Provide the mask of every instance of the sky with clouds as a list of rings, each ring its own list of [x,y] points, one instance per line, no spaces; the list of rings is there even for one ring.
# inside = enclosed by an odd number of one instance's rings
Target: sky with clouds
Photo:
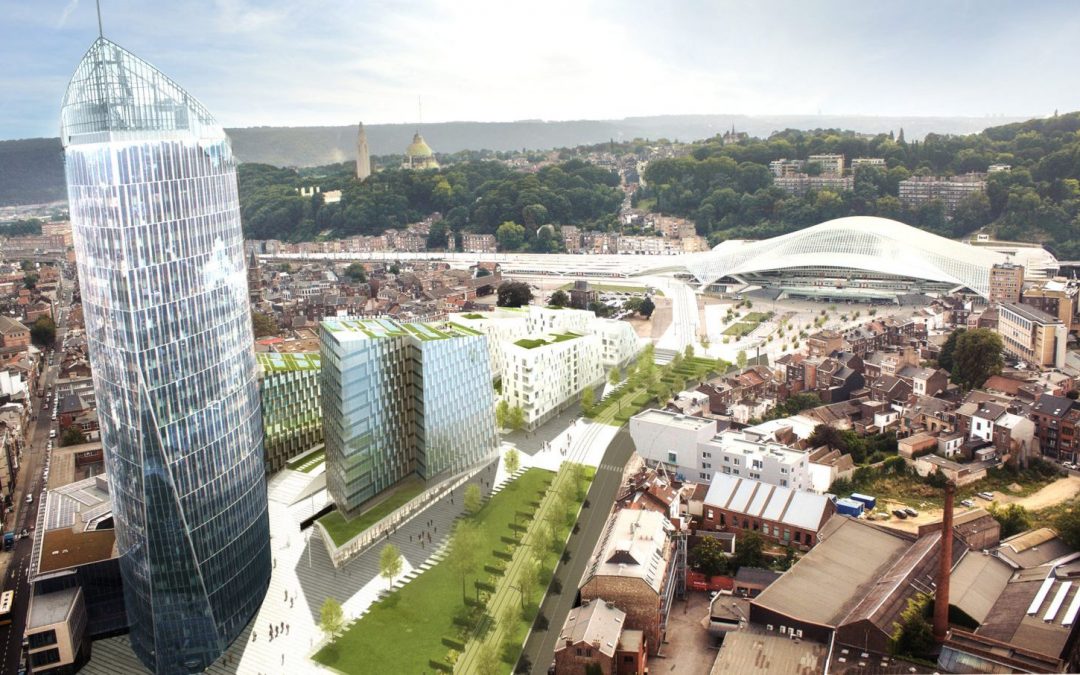
[[[481,121],[595,119],[682,113],[924,115],[1043,115],[1080,108],[1080,3],[983,0],[832,1],[778,0],[363,0],[101,0],[105,35],[161,69],[203,102],[225,126],[415,123],[418,95],[423,99],[423,121]],[[0,139],[57,135],[59,103],[74,67],[98,32],[94,0],[0,0]]]

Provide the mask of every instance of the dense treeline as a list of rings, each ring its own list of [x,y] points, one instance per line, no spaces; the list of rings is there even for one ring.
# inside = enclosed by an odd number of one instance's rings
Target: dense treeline
[[[699,233],[708,236],[713,245],[728,238],[760,238],[779,235],[833,218],[850,215],[876,215],[900,220],[946,236],[958,237],[989,225],[1000,238],[1042,242],[1061,258],[1080,258],[1080,112],[1065,115],[990,128],[974,135],[927,135],[922,142],[905,142],[903,133],[868,136],[835,130],[783,131],[766,138],[725,145],[714,139],[696,144],[688,157],[653,161],[645,171],[646,188],[634,195],[638,203],[662,212],[694,218]],[[860,167],[855,173],[854,190],[837,192],[824,190],[795,197],[774,187],[767,163],[780,158],[801,159],[821,153],[843,153],[848,161],[858,157],[883,157],[887,168]],[[951,175],[986,171],[990,164],[1010,164],[1013,171],[990,174],[986,195],[974,195],[963,201],[952,219],[947,219],[942,204],[934,202],[917,209],[904,209],[897,198],[899,181],[913,175]]]
[[[501,224],[511,222],[524,226],[522,245],[547,249],[558,244],[544,224],[573,224],[605,227],[615,221],[622,197],[617,174],[576,160],[547,167],[534,174],[516,173],[497,162],[469,161],[434,171],[382,170],[360,184],[352,176],[353,164],[347,163],[298,171],[257,164],[242,164],[239,168],[239,189],[245,237],[299,241],[315,238],[378,234],[389,228],[401,228],[438,210],[445,218],[433,231],[428,246],[445,246],[447,231],[464,231],[495,234]],[[342,190],[341,202],[325,204],[321,194],[303,198],[296,188],[318,184],[323,191]],[[536,244],[538,230],[545,239]]]

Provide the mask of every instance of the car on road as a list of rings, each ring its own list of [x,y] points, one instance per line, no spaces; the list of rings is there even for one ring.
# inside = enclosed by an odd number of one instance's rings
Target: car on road
[[[975,502],[973,500],[969,499],[965,499],[960,502],[960,504],[965,507],[970,508],[971,508],[975,506]]]
[[[913,518],[919,516],[919,512],[911,507],[907,507],[902,510],[908,515]]]
[[[995,499],[993,493],[986,491],[980,492],[975,495],[983,500],[992,501]]]
[[[26,499],[26,503],[31,504],[31,502],[32,504],[34,499],[32,494],[28,494]]]
[[[892,511],[893,515],[900,519],[906,519],[907,515],[904,510],[896,509]]]
[[[51,430],[50,431],[49,438],[51,439],[56,437],[57,433],[55,429]]]

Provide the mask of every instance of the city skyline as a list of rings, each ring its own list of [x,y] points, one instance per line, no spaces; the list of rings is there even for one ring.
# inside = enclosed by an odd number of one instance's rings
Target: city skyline
[[[261,603],[271,572],[262,428],[234,164],[228,139],[206,109],[160,71],[106,38],[98,38],[75,70],[61,112],[71,219],[105,461],[109,482],[132,646],[143,663],[157,674],[198,672],[212,664],[245,627]]]
[[[136,3],[118,0],[103,3],[104,33],[137,51],[155,48],[155,61],[191,86],[227,127],[347,124],[358,118],[370,124],[421,122],[416,97],[422,94],[426,121],[480,121],[606,119],[663,114],[814,114],[935,116],[1044,115],[1080,108],[1079,76],[1067,67],[1078,49],[1072,38],[1080,24],[1080,11],[1065,3],[1043,3],[1033,7],[996,3],[933,5],[934,22],[918,20],[928,5],[830,3],[763,8],[750,3],[686,3],[678,13],[600,2],[538,8],[494,4],[412,3],[400,6],[346,3],[316,15],[284,2],[254,3],[244,0],[197,0],[158,7],[150,17]],[[66,85],[65,65],[79,58],[79,45],[98,31],[93,1],[75,0],[43,9],[10,0],[0,0],[0,7],[17,30],[0,30],[0,61],[8,66],[0,79],[15,95],[0,103],[0,139],[55,135],[49,112]]]

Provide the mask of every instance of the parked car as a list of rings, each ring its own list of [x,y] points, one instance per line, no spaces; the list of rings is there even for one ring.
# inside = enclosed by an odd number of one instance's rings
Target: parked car
[[[984,500],[990,501],[994,501],[994,495],[990,492],[985,491],[979,492],[976,496]]]
[[[900,519],[906,519],[907,515],[904,510],[896,509],[892,511],[893,515]]]
[[[907,507],[903,509],[905,513],[909,516],[914,518],[919,516],[919,512],[911,507]]]

